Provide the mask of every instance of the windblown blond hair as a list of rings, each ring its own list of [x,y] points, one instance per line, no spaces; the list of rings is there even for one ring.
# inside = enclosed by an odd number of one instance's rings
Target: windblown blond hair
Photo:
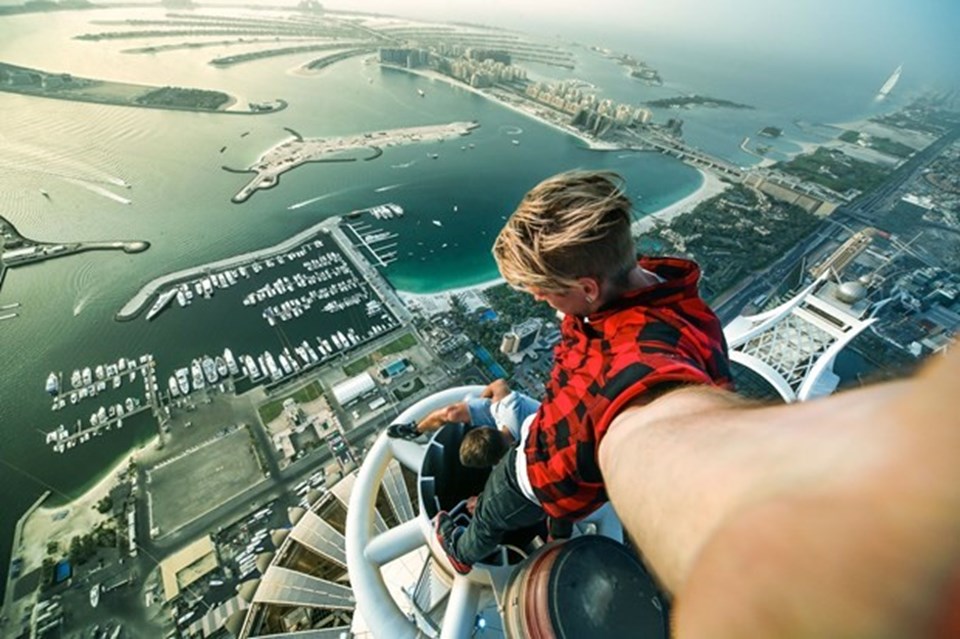
[[[623,179],[615,173],[603,171],[571,171],[548,178],[527,193],[494,242],[493,253],[501,274],[508,283],[519,288],[535,287],[549,292],[562,292],[574,286],[580,277],[594,277],[602,281],[623,275],[636,263],[635,246],[630,232],[631,204],[622,187]]]

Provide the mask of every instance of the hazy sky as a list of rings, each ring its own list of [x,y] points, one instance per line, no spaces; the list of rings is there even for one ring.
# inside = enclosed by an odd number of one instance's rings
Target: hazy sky
[[[327,0],[326,7],[378,11],[394,14],[475,21],[542,33],[572,35],[579,29],[587,42],[597,42],[605,31],[635,31],[639,38],[658,38],[712,44],[733,44],[757,55],[810,55],[824,60],[837,59],[853,62],[881,59],[884,65],[906,62],[912,66],[941,68],[960,68],[960,8],[960,2],[950,0],[549,0]]]

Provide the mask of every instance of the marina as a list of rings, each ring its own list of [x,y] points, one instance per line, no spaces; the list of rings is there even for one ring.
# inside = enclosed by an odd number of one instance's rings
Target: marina
[[[138,393],[119,398],[115,395],[89,414],[86,418],[77,418],[72,426],[67,426],[62,423],[52,431],[45,432],[45,443],[51,446],[54,451],[60,453],[99,436],[115,427],[122,428],[124,419],[153,408],[156,413],[158,401],[158,391],[154,369],[155,363],[152,354],[144,354],[135,359],[122,357],[115,362],[103,363],[72,370],[69,381],[70,390],[63,385],[63,372],[51,372],[46,379],[45,390],[52,398],[51,410],[57,412],[100,396],[101,400],[113,391],[118,391],[123,385],[124,379],[133,384],[139,377],[143,385],[142,394]]]
[[[397,234],[375,228],[365,223],[350,223],[344,222],[343,226],[349,229],[354,239],[355,245],[363,247],[380,267],[385,267],[397,259],[397,242],[385,243],[397,239]]]
[[[274,257],[298,246],[324,230],[328,231],[339,223],[339,218],[331,218],[312,226],[273,246],[257,250],[174,272],[155,278],[143,286],[120,310],[115,317],[118,321],[132,320],[139,315],[150,300],[161,294],[164,288],[200,278],[215,272],[228,270],[245,266],[259,260]],[[213,281],[208,284],[212,293]]]
[[[146,315],[146,320],[163,321],[166,313],[180,312],[196,303],[235,304],[257,314],[279,338],[280,347],[255,349],[228,347],[218,354],[201,354],[163,371],[151,354],[73,369],[67,378],[63,372],[50,372],[44,388],[52,398],[52,411],[76,411],[75,406],[100,397],[100,405],[89,414],[44,432],[46,443],[60,453],[95,439],[115,427],[122,428],[125,419],[150,410],[162,431],[172,406],[191,407],[198,396],[206,402],[207,392],[235,393],[239,382],[270,387],[341,358],[346,354],[401,327],[404,315],[394,293],[358,249],[380,245],[395,238],[395,233],[375,229],[352,213],[353,223],[335,218],[264,251],[221,262],[219,269],[208,265],[177,281],[161,278],[165,283]],[[355,212],[388,219],[404,214],[401,207],[390,204]],[[139,378],[144,382],[143,392],[103,401],[105,397]],[[358,243],[346,238],[345,229],[361,239]]]

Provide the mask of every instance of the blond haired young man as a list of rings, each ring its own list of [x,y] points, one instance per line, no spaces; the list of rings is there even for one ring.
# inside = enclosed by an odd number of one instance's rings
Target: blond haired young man
[[[500,272],[510,285],[527,292],[564,314],[553,369],[542,404],[521,434],[523,440],[494,467],[468,527],[457,527],[446,512],[439,513],[435,522],[436,534],[454,569],[463,574],[492,552],[508,531],[535,525],[547,516],[568,522],[584,517],[607,501],[596,450],[612,420],[627,406],[648,401],[677,386],[695,384],[727,386],[730,382],[725,343],[719,321],[698,295],[699,268],[690,261],[674,258],[637,258],[631,231],[631,203],[622,190],[620,178],[613,173],[578,171],[557,175],[539,184],[526,195],[497,238],[493,250]]]

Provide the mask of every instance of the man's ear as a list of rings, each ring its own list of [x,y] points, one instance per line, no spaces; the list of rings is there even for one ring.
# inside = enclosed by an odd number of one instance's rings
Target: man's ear
[[[601,287],[599,280],[593,277],[582,277],[577,279],[577,281],[581,288],[586,298],[592,301],[600,299]]]

